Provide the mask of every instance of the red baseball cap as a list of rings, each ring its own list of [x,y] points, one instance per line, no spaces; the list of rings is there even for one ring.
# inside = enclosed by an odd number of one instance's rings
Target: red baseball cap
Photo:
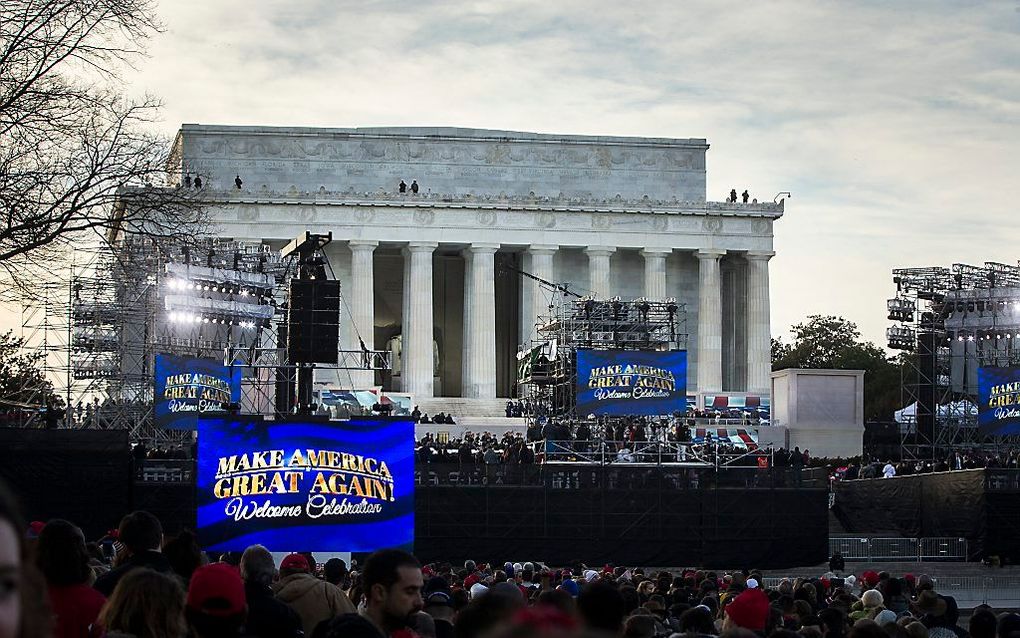
[[[759,632],[764,630],[769,613],[769,601],[767,595],[759,589],[749,589],[736,596],[730,604],[725,607],[725,612],[737,626]]]
[[[188,589],[187,600],[188,607],[209,615],[226,617],[242,613],[246,607],[244,585],[237,569],[225,563],[215,563],[199,567],[193,572]]]
[[[280,569],[300,570],[310,572],[311,570],[307,558],[301,554],[290,554],[284,558],[280,565]]]

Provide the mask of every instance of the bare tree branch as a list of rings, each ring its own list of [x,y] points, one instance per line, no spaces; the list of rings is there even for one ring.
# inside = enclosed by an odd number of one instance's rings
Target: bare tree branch
[[[6,0],[0,4],[0,283],[8,283],[13,290],[28,292],[41,270],[52,271],[54,260],[90,237],[100,236],[107,241],[136,234],[157,241],[188,242],[204,230],[204,215],[189,191],[167,187],[166,171],[170,142],[149,132],[160,104],[152,97],[134,102],[123,97],[120,71],[142,55],[147,38],[162,28],[154,16],[154,0]]]

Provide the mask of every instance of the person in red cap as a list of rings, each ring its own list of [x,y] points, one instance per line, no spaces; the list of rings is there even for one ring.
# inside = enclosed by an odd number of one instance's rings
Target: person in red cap
[[[880,576],[876,571],[872,570],[867,570],[862,573],[861,578],[864,583],[870,588],[877,586],[880,581]]]
[[[238,571],[233,567],[224,563],[214,563],[200,567],[193,572],[187,594],[185,614],[194,636],[198,638],[217,638],[233,636],[239,636],[247,615],[247,608],[243,582]]]
[[[769,601],[767,595],[760,588],[746,590],[734,598],[725,608],[725,616],[722,629],[723,633],[736,628],[743,628],[759,633],[763,632],[769,615]]]
[[[338,615],[356,612],[355,607],[345,593],[336,586],[315,577],[306,557],[301,554],[290,554],[284,558],[280,565],[280,580],[272,586],[277,599],[291,606],[301,618],[303,628],[306,636],[311,636],[315,628],[320,622]]]

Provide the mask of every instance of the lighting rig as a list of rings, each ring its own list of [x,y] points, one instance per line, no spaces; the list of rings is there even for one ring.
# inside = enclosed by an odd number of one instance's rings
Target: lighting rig
[[[976,426],[977,370],[983,366],[1020,366],[1020,266],[987,261],[982,267],[956,263],[950,267],[905,268],[893,270],[893,281],[897,289],[896,296],[887,302],[888,319],[896,323],[886,330],[888,347],[908,353],[902,360],[901,394],[903,406],[917,406],[913,420],[901,428],[903,452],[906,457],[934,458],[952,446],[988,446],[1002,441],[988,441],[979,436]]]

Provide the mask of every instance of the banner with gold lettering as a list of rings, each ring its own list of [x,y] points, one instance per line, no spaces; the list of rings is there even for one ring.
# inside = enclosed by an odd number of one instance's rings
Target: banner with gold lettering
[[[979,433],[987,436],[1020,434],[1020,368],[982,367],[978,369],[978,419]]]
[[[272,551],[370,552],[384,547],[412,547],[414,524],[414,423],[406,418],[357,417],[347,421],[304,421],[266,422],[250,419],[199,419],[197,490],[197,523],[200,545],[215,551],[241,551],[253,544],[262,544]]]
[[[158,426],[175,429],[196,429],[198,417],[212,413],[224,413],[223,403],[239,403],[241,392],[241,372],[239,368],[231,369],[214,359],[189,358],[157,353],[155,357],[154,419]]]
[[[576,387],[576,414],[580,416],[593,415],[667,415],[686,409],[686,386],[687,362],[686,351],[577,350],[576,355],[577,376]]]

